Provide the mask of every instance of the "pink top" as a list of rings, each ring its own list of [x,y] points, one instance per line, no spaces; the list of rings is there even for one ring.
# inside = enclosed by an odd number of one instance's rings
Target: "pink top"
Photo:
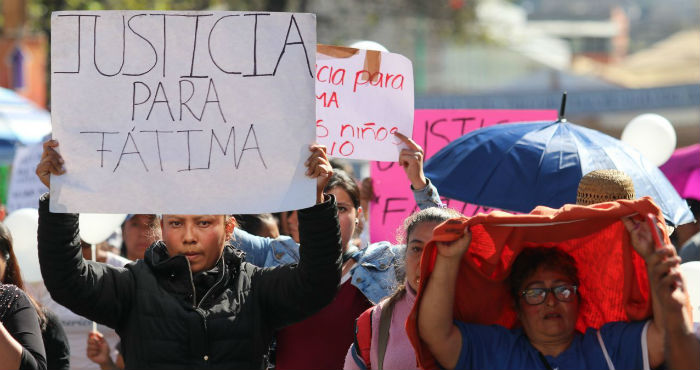
[[[396,302],[393,309],[388,341],[383,364],[383,369],[418,369],[414,350],[406,333],[405,326],[406,321],[416,299],[416,292],[406,283],[406,293],[402,299]],[[375,310],[372,315],[372,333],[370,347],[370,358],[371,364],[367,368],[374,368],[378,360],[377,348],[378,338],[379,322],[381,315],[381,309],[388,299],[385,299],[375,306]],[[360,370],[360,367],[356,364],[351,352],[353,347],[351,346],[346,355],[345,360],[344,369],[349,370]]]

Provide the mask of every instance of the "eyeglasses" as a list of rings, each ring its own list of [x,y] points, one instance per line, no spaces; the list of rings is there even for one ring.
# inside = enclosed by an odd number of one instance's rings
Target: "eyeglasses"
[[[557,300],[563,302],[571,302],[574,298],[577,292],[577,285],[566,284],[550,288],[532,288],[521,291],[520,294],[529,305],[538,305],[543,303],[549,293],[553,293]]]

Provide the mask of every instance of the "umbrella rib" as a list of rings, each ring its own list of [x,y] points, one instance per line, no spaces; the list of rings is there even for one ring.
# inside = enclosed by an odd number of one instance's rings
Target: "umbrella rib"
[[[543,163],[545,159],[547,151],[551,142],[558,133],[561,127],[562,123],[558,122],[552,122],[556,127],[553,133],[549,136],[544,144],[538,163],[536,174],[534,181],[535,189],[539,188],[541,171]],[[552,125],[547,125],[542,127],[535,131],[528,133],[540,132],[545,130],[551,127]],[[541,204],[530,205],[530,208],[533,209],[539,205],[545,205],[544,202]],[[558,160],[561,164],[561,150],[560,149]],[[548,198],[546,202],[550,202]],[[553,196],[555,194],[550,194]]]
[[[486,188],[488,187],[490,180],[497,171],[499,167],[506,159],[509,153],[511,153],[519,142],[521,141],[523,137],[534,132],[542,131],[552,126],[547,124],[546,126],[536,129],[538,130],[524,132],[518,139],[514,141],[512,145],[506,150],[499,160],[498,163],[491,168],[488,175],[483,182],[476,195],[475,198],[479,198]],[[479,205],[491,207],[491,208],[506,209],[505,207],[493,207],[483,204],[479,204]],[[489,142],[490,141],[483,141],[477,148]],[[538,166],[539,169],[543,157],[541,157]],[[549,136],[548,142],[551,140],[552,136]],[[516,212],[522,212],[521,210]]]
[[[540,174],[542,173],[541,169],[547,152],[547,148],[548,148],[551,142],[558,132],[561,127],[561,123],[554,122],[557,126],[553,133],[547,140],[545,144],[538,163],[537,171],[537,175],[535,179],[535,183],[536,185],[540,183]],[[559,151],[559,162],[561,162],[561,151]],[[548,127],[550,126],[545,126]]]
[[[623,147],[626,150],[620,150],[628,160],[640,162],[642,164],[646,164],[645,160],[642,156],[638,151]],[[656,181],[648,181],[649,185],[654,191],[658,199],[651,197],[656,202],[664,202],[659,205],[663,213],[666,213],[663,206],[665,202],[663,198],[661,197],[662,193],[658,187]],[[652,174],[648,172],[646,166],[640,166],[646,177],[650,179],[653,178]],[[674,222],[676,221],[671,219],[676,215],[673,214],[664,214],[665,217],[672,218],[668,221]],[[610,154],[606,146],[602,146],[602,150],[606,152],[606,154]],[[641,157],[639,161],[631,156],[633,152],[637,156]],[[609,155],[616,167],[618,167],[617,161],[615,161],[614,157]],[[639,197],[636,190],[635,191],[635,197]]]

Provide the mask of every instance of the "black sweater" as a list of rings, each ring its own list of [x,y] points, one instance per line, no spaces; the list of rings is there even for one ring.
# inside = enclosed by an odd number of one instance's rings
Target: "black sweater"
[[[300,264],[264,269],[243,262],[243,253],[230,246],[225,247],[222,257],[206,277],[194,279],[187,259],[181,255],[169,257],[165,244],[156,241],[147,251],[144,259],[120,268],[83,260],[79,243],[78,214],[54,214],[49,211],[48,195],[40,200],[38,238],[39,260],[44,281],[54,300],[80,315],[114,328],[121,337],[126,368],[163,368],[174,369],[197,368],[261,368],[265,366],[264,358],[275,330],[310,316],[332,301],[338,288],[341,268],[341,240],[334,197],[323,203],[299,212],[301,255]]]

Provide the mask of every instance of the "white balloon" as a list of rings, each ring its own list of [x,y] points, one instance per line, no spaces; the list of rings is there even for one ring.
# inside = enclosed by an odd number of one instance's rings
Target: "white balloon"
[[[357,49],[372,50],[383,52],[390,52],[387,48],[380,44],[374,41],[364,40],[360,40],[354,42],[349,45],[349,47]]]
[[[649,160],[658,167],[663,164],[669,159],[676,147],[677,138],[676,133],[671,123],[665,118],[657,114],[648,113],[637,116],[628,123],[622,133],[621,140],[636,149],[643,154],[645,158]]]
[[[683,277],[690,300],[693,312],[692,313],[694,322],[700,321],[700,261],[693,261],[691,262],[687,262],[680,265]]]
[[[31,208],[23,208],[10,213],[3,222],[10,232],[13,239],[13,248],[21,270],[22,277],[25,282],[38,282],[42,280],[39,263],[37,245],[38,210]]]
[[[127,215],[125,214],[90,214],[84,213],[79,215],[79,220],[80,236],[82,240],[90,244],[98,244],[108,239],[111,234],[117,230],[124,221]]]

